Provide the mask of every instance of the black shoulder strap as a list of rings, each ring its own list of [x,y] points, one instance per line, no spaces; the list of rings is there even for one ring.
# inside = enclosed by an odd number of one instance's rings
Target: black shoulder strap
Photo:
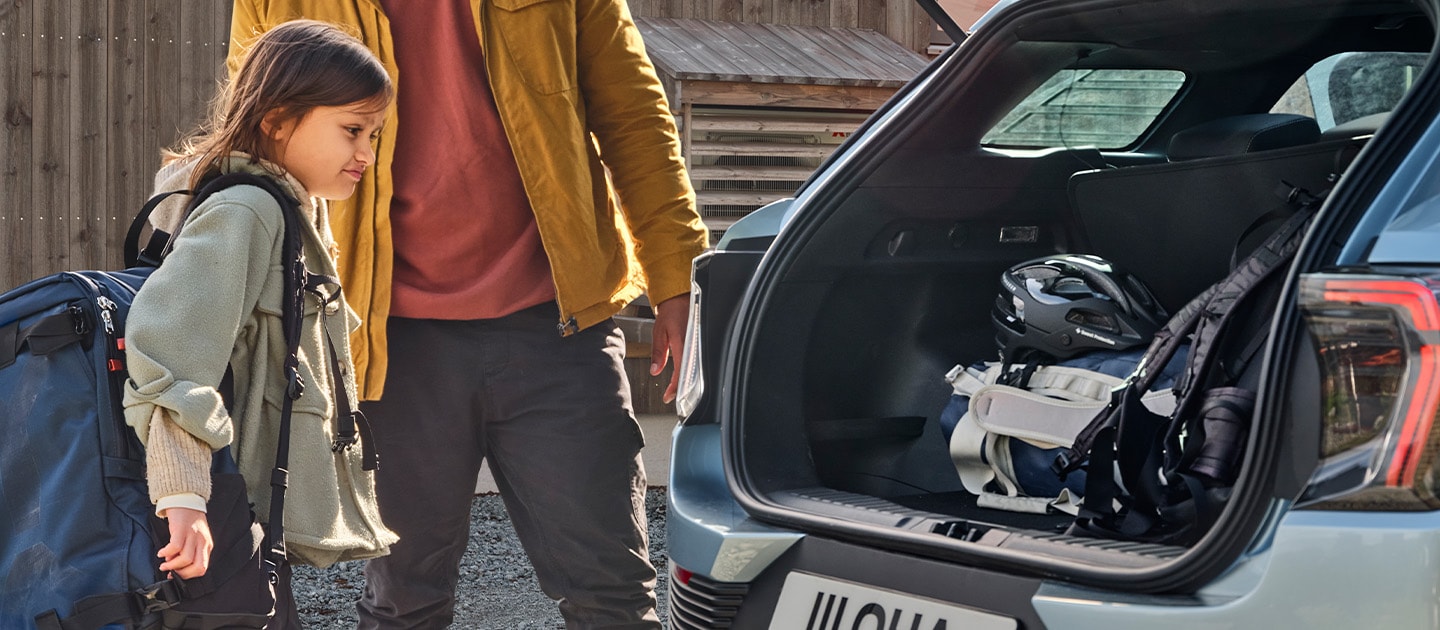
[[[161,230],[155,229],[152,233],[152,238],[143,251],[139,246],[139,239],[151,216],[160,203],[173,196],[191,194],[190,190],[177,190],[157,194],[149,199],[133,219],[123,242],[123,264],[127,269],[142,265],[152,267],[160,265],[160,252],[170,239],[170,235]]]
[[[1249,295],[1254,288],[1278,269],[1285,268],[1298,249],[1304,231],[1323,197],[1306,194],[1302,196],[1291,196],[1290,201],[1300,201],[1304,204],[1291,215],[1281,227],[1267,238],[1261,246],[1248,254],[1231,274],[1196,297],[1171,318],[1154,339],[1132,374],[1112,395],[1112,401],[1079,433],[1073,445],[1059,454],[1051,468],[1055,473],[1063,475],[1078,469],[1093,449],[1095,438],[1100,431],[1115,424],[1119,404],[1127,393],[1146,393],[1181,346],[1188,343],[1191,348],[1186,367],[1175,387],[1178,399],[1175,414],[1183,413],[1194,393],[1196,383],[1214,361],[1214,344],[1220,332],[1230,320],[1236,304]]]
[[[305,385],[298,371],[298,353],[302,326],[304,294],[307,274],[302,257],[302,239],[299,227],[299,201],[287,194],[273,179],[246,173],[230,173],[218,176],[203,185],[187,209],[187,215],[206,198],[220,190],[238,185],[252,185],[268,191],[280,205],[284,222],[282,245],[283,286],[282,299],[282,331],[287,349],[282,367],[287,385],[282,404],[275,462],[270,481],[272,492],[266,534],[267,561],[278,567],[285,557],[284,536],[284,497],[288,482],[288,466],[293,404],[303,393]]]
[[[1074,444],[1058,456],[1051,469],[1063,475],[1090,463],[1082,509],[1074,525],[1077,530],[1133,540],[1161,541],[1195,532],[1194,523],[1166,523],[1163,513],[1169,502],[1164,483],[1181,483],[1194,502],[1194,522],[1212,518],[1218,507],[1209,504],[1205,488],[1197,478],[1171,468],[1198,456],[1198,444],[1185,444],[1186,453],[1170,453],[1179,425],[1188,424],[1194,415],[1192,408],[1211,385],[1206,376],[1217,361],[1222,333],[1240,310],[1235,307],[1257,292],[1266,279],[1288,267],[1319,204],[1319,198],[1310,198],[1254,251],[1250,253],[1232,273],[1185,306],[1156,337],[1136,371],[1113,395],[1112,402],[1080,432]],[[1183,342],[1191,346],[1184,373],[1176,386],[1178,404],[1168,419],[1157,416],[1136,403]],[[1244,355],[1237,360],[1249,362],[1257,345],[1253,338],[1239,345]],[[1269,327],[1259,326],[1250,334],[1266,336]],[[1117,513],[1115,502],[1128,509]]]

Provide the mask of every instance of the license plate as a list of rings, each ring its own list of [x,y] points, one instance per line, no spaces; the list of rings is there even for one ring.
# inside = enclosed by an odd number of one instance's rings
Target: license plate
[[[786,580],[768,630],[832,630],[837,629],[894,630],[1014,630],[1019,626],[1015,619],[888,590],[796,572],[791,572]]]

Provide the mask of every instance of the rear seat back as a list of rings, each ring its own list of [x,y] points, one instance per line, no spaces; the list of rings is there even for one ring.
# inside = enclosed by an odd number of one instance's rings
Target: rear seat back
[[[1206,288],[1227,275],[1239,240],[1254,222],[1285,204],[1279,193],[1286,183],[1317,192],[1327,188],[1341,151],[1358,141],[1347,139],[1322,141],[1314,119],[1288,114],[1258,114],[1224,118],[1183,131],[1171,138],[1169,163],[1080,172],[1070,178],[1067,191],[1080,228],[1083,251],[1109,259],[1145,279],[1163,305],[1173,313]]]

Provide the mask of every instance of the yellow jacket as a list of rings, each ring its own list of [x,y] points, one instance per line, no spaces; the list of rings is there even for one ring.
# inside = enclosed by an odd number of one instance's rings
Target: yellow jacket
[[[558,331],[566,335],[607,319],[645,292],[653,304],[689,292],[690,261],[707,247],[707,237],[680,154],[678,135],[662,89],[624,0],[471,0],[491,87],[549,258],[559,306]],[[377,160],[348,201],[331,204],[345,296],[366,322],[351,340],[363,399],[376,399],[381,394],[386,370],[385,323],[389,308],[393,256],[388,213],[392,190],[390,171],[398,125],[392,108],[376,146]],[[229,64],[233,74],[244,46],[264,29],[301,16],[346,26],[377,54],[400,90],[407,78],[398,75],[388,23],[378,0],[234,0]]]

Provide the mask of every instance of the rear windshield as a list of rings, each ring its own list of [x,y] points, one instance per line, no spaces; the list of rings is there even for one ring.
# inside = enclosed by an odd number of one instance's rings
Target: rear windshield
[[[1184,85],[1184,72],[1171,70],[1107,69],[1064,69],[1054,75],[1017,106],[983,137],[982,145],[1015,148],[1042,148],[1092,146],[1103,149],[1119,149],[1133,144],[1151,125]]]

